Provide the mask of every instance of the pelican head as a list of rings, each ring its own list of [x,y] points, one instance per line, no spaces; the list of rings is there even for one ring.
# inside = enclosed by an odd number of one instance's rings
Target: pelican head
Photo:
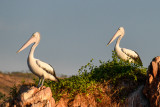
[[[23,50],[33,43],[37,43],[37,45],[40,41],[40,33],[38,32],[34,32],[36,33],[33,33],[29,40],[17,51],[17,53],[21,52]]]
[[[112,38],[107,45],[107,46],[111,43],[119,36],[123,37],[125,33],[124,29],[125,28],[121,27],[119,28],[118,28],[117,32],[115,34]]]

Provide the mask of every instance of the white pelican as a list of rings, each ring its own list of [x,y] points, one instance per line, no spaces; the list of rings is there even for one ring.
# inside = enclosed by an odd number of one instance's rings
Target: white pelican
[[[31,37],[17,52],[18,53],[23,50],[31,44],[34,43],[31,48],[28,58],[27,62],[28,64],[28,66],[31,72],[37,76],[39,77],[39,81],[38,86],[39,87],[43,86],[44,80],[45,79],[49,79],[55,81],[59,81],[57,77],[56,76],[55,71],[52,67],[52,66],[46,63],[34,58],[34,53],[35,49],[38,45],[40,41],[40,34],[41,33],[38,32],[34,33]]]
[[[112,38],[107,45],[107,46],[111,43],[119,36],[119,38],[118,38],[115,46],[115,50],[118,57],[121,58],[121,59],[127,61],[125,60],[129,60],[129,62],[138,63],[136,64],[142,65],[142,62],[139,56],[135,51],[128,49],[124,48],[120,48],[119,43],[120,45],[120,41],[123,37],[125,33],[124,28],[122,27],[120,27],[116,33]]]

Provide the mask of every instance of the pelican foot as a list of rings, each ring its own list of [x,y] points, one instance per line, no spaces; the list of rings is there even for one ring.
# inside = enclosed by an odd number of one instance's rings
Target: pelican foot
[[[41,85],[37,87],[40,91],[41,90],[47,87]]]

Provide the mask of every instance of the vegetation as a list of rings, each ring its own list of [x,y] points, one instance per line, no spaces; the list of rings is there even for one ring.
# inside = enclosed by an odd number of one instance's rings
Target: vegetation
[[[2,94],[0,91],[0,100],[4,98],[5,96],[5,94]]]
[[[82,94],[82,93],[88,95],[94,95],[98,93],[100,97],[97,97],[97,102],[101,102],[101,100],[104,94],[105,94],[109,95],[112,99],[114,101],[120,102],[119,101],[123,102],[130,92],[134,91],[140,85],[144,83],[146,75],[146,68],[143,67],[139,65],[133,63],[129,63],[129,61],[121,61],[123,60],[117,58],[117,56],[113,50],[112,56],[113,60],[111,62],[110,60],[106,62],[98,61],[100,62],[100,66],[98,67],[93,65],[92,60],[93,62],[93,58],[87,65],[81,67],[78,71],[78,75],[75,75],[69,78],[60,79],[60,82],[46,81],[45,81],[44,85],[50,87],[52,91],[55,100],[59,100],[62,96],[66,95],[72,98],[79,93]],[[103,93],[102,88],[107,85],[111,88],[107,90],[109,91],[104,92]],[[35,80],[35,83],[38,84],[38,80]]]
[[[10,98],[15,99],[13,98],[17,97],[18,93],[18,88],[15,84],[12,88],[11,86],[10,92],[9,95],[10,93]]]

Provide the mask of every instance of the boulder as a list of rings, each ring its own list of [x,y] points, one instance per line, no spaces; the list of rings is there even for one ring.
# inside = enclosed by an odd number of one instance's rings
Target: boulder
[[[150,64],[148,68],[147,74],[147,78],[146,83],[143,90],[144,95],[147,97],[150,103],[150,106],[153,107],[160,107],[160,56],[158,56],[154,58]]]
[[[13,101],[10,101],[3,104],[3,106],[8,107],[55,107],[55,101],[53,97],[52,98],[52,93],[50,88],[48,87],[42,86],[44,87],[39,88],[32,86],[34,87],[32,87],[28,89],[26,87],[20,88],[19,92],[19,96],[18,94],[17,98],[14,98]]]
[[[126,100],[124,105],[120,105],[123,107],[123,106],[126,107],[149,107],[149,103],[148,100],[147,100],[142,92],[144,85],[141,85],[137,90],[130,94],[128,98]]]

